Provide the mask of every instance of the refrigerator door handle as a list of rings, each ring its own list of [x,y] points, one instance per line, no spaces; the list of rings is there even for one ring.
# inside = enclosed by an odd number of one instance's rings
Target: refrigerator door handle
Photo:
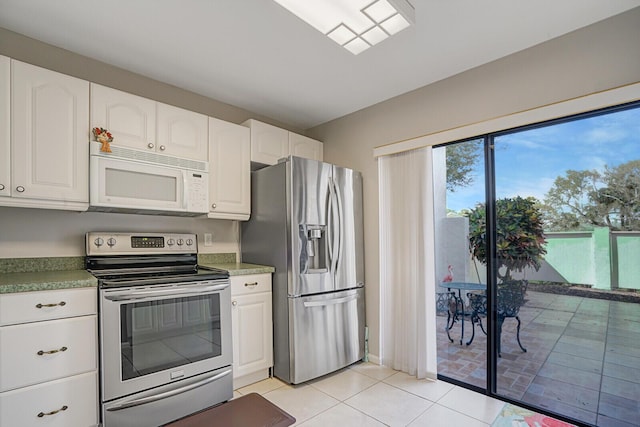
[[[334,187],[334,197],[337,208],[337,217],[338,219],[336,227],[337,227],[337,236],[338,236],[335,250],[336,256],[335,271],[337,271],[339,265],[342,261],[342,257],[344,237],[344,212],[342,204],[342,195],[339,187],[332,179],[332,184]]]
[[[328,228],[327,232],[329,237],[328,247],[329,251],[330,269],[332,275],[335,275],[339,254],[339,223],[340,219],[339,214],[339,208],[336,193],[336,187],[332,178],[329,178],[329,202],[327,218],[328,218]],[[336,232],[336,228],[338,228],[338,232]]]
[[[359,296],[356,294],[344,297],[320,301],[303,302],[304,308],[315,307],[319,307],[333,305],[340,304],[348,302],[355,300]]]
[[[332,207],[333,203],[333,189],[329,181],[328,188],[329,194],[327,199],[326,206],[326,215],[327,227],[326,231],[327,239],[328,263],[329,269],[332,273],[332,267],[333,249],[332,245],[333,239]]]

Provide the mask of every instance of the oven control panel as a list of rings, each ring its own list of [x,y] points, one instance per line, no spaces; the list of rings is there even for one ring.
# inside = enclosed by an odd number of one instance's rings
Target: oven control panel
[[[86,234],[86,251],[87,255],[122,255],[137,254],[170,253],[197,253],[197,238],[196,234],[184,233],[131,233],[97,232],[90,232]]]

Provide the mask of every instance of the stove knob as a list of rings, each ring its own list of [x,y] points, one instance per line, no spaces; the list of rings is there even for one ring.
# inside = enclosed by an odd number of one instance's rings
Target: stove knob
[[[175,240],[172,238],[168,239],[167,242],[168,246],[173,246],[175,244]]]
[[[116,242],[116,239],[112,237],[107,240],[107,244],[110,248],[111,247],[115,246]]]
[[[190,238],[186,240],[186,244],[189,246],[193,245],[194,242],[192,238],[191,240]]]
[[[182,246],[184,244],[184,240],[181,238],[177,240],[177,244],[180,246]]]
[[[98,247],[102,246],[104,244],[104,240],[101,238],[99,237],[94,240],[94,244]]]

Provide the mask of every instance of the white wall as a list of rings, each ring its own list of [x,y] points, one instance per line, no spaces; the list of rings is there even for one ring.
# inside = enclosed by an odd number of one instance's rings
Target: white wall
[[[638,47],[640,36],[640,7],[550,41],[381,103],[309,130],[309,135],[324,141],[324,157],[326,161],[362,171],[364,181],[366,313],[370,332],[370,350],[373,355],[379,355],[379,325],[378,190],[377,163],[373,156],[374,147],[491,119],[640,81],[640,58]]]
[[[160,216],[89,212],[83,213],[55,210],[0,207],[0,258],[54,257],[59,256],[85,256],[85,233],[89,231],[178,232],[197,233],[200,253],[236,253],[236,259],[239,259],[238,236],[238,221]],[[204,247],[204,232],[213,234],[213,246]]]

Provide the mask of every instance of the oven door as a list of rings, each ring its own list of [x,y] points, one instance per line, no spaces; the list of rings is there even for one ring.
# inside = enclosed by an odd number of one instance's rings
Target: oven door
[[[102,400],[106,401],[181,380],[231,365],[232,357],[230,286],[228,278],[191,283],[108,289],[100,289],[100,326],[101,338]]]

